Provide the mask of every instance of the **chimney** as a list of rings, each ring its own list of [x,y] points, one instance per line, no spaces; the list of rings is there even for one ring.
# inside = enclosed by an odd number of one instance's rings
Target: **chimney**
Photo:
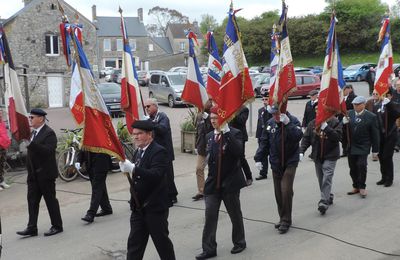
[[[24,6],[28,5],[32,0],[23,0],[24,4]]]
[[[194,19],[192,26],[193,24],[193,28],[198,28],[198,22],[195,20]]]
[[[137,11],[138,13],[138,17],[140,22],[143,23],[143,8],[139,8]]]
[[[92,8],[92,22],[93,22],[97,21],[97,18],[96,5],[93,5]]]

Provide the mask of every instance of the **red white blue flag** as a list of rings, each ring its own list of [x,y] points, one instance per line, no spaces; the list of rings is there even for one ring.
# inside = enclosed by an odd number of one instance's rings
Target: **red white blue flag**
[[[216,100],[218,96],[221,83],[221,77],[223,73],[222,71],[222,67],[221,62],[218,51],[218,48],[213,35],[213,32],[208,32],[207,35],[207,47],[209,55],[208,66],[208,70],[207,87],[206,87],[208,95],[214,100]]]
[[[393,67],[393,57],[391,41],[390,32],[390,21],[389,17],[385,17],[382,22],[382,25],[380,30],[378,42],[381,42],[381,52],[376,69],[376,75],[375,80],[374,87],[380,96],[383,96],[388,90],[390,86],[389,82],[391,75],[393,72],[392,65]]]
[[[123,55],[122,59],[121,80],[121,107],[125,113],[127,127],[129,132],[132,133],[132,129],[131,126],[134,121],[144,119],[145,114],[144,109],[140,88],[138,83],[138,79],[134,60],[132,56],[132,52],[130,47],[126,28],[124,19],[122,15],[122,11],[120,8],[121,18],[121,27],[123,39],[124,47]]]
[[[321,124],[332,116],[341,112],[347,112],[342,110],[345,108],[343,96],[343,89],[346,84],[343,78],[343,71],[339,53],[338,41],[337,41],[335,28],[337,21],[334,13],[332,14],[327,41],[326,53],[324,62],[324,66],[321,81],[321,86],[318,101],[318,108],[316,116],[316,127],[319,128]]]
[[[287,28],[287,11],[288,9],[284,1],[282,1],[282,13],[279,22],[281,29],[280,35],[281,39],[279,43],[280,47],[278,66],[275,82],[274,88],[269,93],[270,104],[278,106],[282,112],[286,112],[287,99],[291,91],[294,91],[296,87],[296,80],[295,76],[292,56],[291,54],[289,38]]]
[[[29,122],[25,105],[24,100],[22,96],[17,74],[14,65],[11,53],[4,29],[0,25],[0,64],[4,64],[4,68],[5,92],[5,97],[6,107],[8,111],[10,129],[13,136],[17,141],[26,140],[30,138],[30,129]]]
[[[271,37],[271,41],[270,62],[270,79],[268,91],[269,93],[273,93],[274,91],[276,79],[277,70],[279,61],[279,38],[278,34],[276,30],[276,25],[274,24],[272,33]],[[269,99],[269,104],[271,105],[273,104],[272,99]]]
[[[229,14],[224,40],[222,64],[224,74],[221,80],[221,86],[219,91],[219,95],[217,99],[218,109],[218,121],[219,125],[222,125],[234,117],[236,112],[239,110],[242,105],[251,100],[254,100],[254,93],[250,76],[249,77],[248,65],[244,54],[240,37],[240,33],[238,25],[236,21],[235,13],[240,10],[233,11],[233,6],[231,3]]]
[[[198,46],[197,38],[195,34],[190,30],[187,35],[189,42],[188,73],[187,71],[187,76],[184,88],[181,96],[182,100],[195,106],[200,110],[204,110],[205,105],[209,98],[208,97],[207,91],[200,72],[194,48],[195,44]]]

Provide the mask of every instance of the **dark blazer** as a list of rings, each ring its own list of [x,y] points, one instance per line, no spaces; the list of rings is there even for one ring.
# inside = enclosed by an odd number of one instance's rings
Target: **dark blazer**
[[[220,142],[215,141],[214,132],[207,133],[207,138],[208,142],[207,145],[208,167],[209,173],[205,183],[204,194],[213,194],[218,192],[227,193],[231,193],[239,191],[242,188],[246,186],[246,181],[242,171],[240,158],[243,158],[243,152],[242,135],[239,130],[231,127],[229,132],[221,136]],[[220,181],[220,190],[217,189],[217,175],[218,171],[219,151],[222,146]]]
[[[154,130],[154,141],[162,146],[167,150],[167,155],[171,162],[175,159],[172,138],[170,123],[168,116],[163,112],[158,111],[155,117],[156,118],[149,119],[151,120],[155,123]]]
[[[111,169],[112,163],[110,155],[102,153],[97,153],[86,151],[81,151],[78,156],[78,160],[81,164],[85,163],[86,169],[94,173],[101,172],[107,172]]]
[[[56,161],[56,156],[57,138],[55,133],[48,125],[44,125],[37,135],[27,147],[27,159],[28,181],[56,179],[58,176],[58,171]]]
[[[248,136],[246,127],[246,123],[248,119],[249,114],[249,110],[246,106],[242,106],[239,111],[233,119],[229,122],[229,126],[230,126],[239,130],[242,132],[243,140],[244,142],[248,141]]]
[[[318,102],[314,102],[313,106],[312,104],[311,106],[311,100],[309,100],[306,104],[303,117],[302,123],[302,127],[307,127],[310,122],[316,118],[315,106],[316,106]]]
[[[350,110],[348,113],[350,121],[348,124],[350,133],[350,149],[349,151],[351,155],[368,155],[372,146],[372,153],[378,153],[379,149],[379,136],[378,123],[377,116],[371,112],[365,109],[361,116],[358,118],[356,118],[354,110]]]
[[[318,161],[322,162],[325,160],[330,160],[332,161],[340,159],[340,154],[339,143],[341,139],[342,133],[342,125],[337,118],[333,118],[327,121],[327,125],[325,129],[318,134],[315,130],[315,120],[312,120],[307,127],[302,139],[300,149],[300,153],[304,153],[310,145],[312,147],[312,151],[311,156],[314,161]]]
[[[206,156],[206,150],[207,142],[206,135],[213,130],[209,115],[205,120],[202,116],[202,112],[198,114],[196,129],[196,148],[198,152],[198,154],[202,156]]]
[[[381,101],[377,106],[375,106],[379,108],[374,111],[377,116],[378,120],[378,124],[379,130],[381,137],[381,142],[392,142],[396,143],[397,139],[397,128],[396,121],[400,116],[400,104],[397,103],[393,101],[392,101],[385,105],[385,107],[383,111],[382,112],[381,105]]]
[[[291,115],[288,111],[286,115],[290,118],[290,122],[286,125],[280,122],[277,123],[273,117],[267,123],[267,125],[263,132],[259,145],[259,146],[253,159],[257,162],[261,162],[265,156],[265,154],[269,154],[269,158],[272,170],[277,173],[282,173],[288,167],[297,167],[299,160],[299,143],[303,135],[300,123],[297,118]],[[283,137],[284,147],[283,159],[282,156],[282,139]],[[284,133],[282,137],[282,127]],[[284,164],[282,165],[282,160]]]
[[[272,118],[272,115],[269,113],[268,112],[265,106],[264,106],[258,110],[258,119],[257,124],[256,135],[255,137],[259,139],[260,138],[261,138],[262,133],[268,120]]]
[[[145,210],[154,212],[168,209],[172,204],[168,196],[167,189],[166,177],[168,169],[168,159],[166,149],[154,141],[152,141],[145,151],[140,161],[136,166],[133,173],[134,189],[142,207],[146,202]],[[132,196],[131,199],[131,209],[135,210],[135,202]],[[133,191],[131,187],[131,195]]]

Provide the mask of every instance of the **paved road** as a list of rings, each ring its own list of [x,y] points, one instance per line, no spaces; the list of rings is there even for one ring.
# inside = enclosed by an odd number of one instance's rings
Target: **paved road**
[[[320,216],[317,210],[319,195],[313,164],[306,158],[298,167],[294,186],[295,192],[293,211],[293,227],[288,234],[280,235],[274,230],[273,223],[278,219],[274,197],[272,179],[257,181],[251,186],[242,190],[241,197],[248,249],[238,255],[231,255],[231,226],[228,216],[221,212],[217,235],[218,249],[218,259],[333,259],[399,259],[384,254],[400,254],[400,247],[398,241],[400,212],[398,204],[400,197],[398,177],[392,188],[384,188],[374,184],[379,178],[379,164],[369,160],[369,169],[367,182],[369,194],[365,200],[357,196],[348,196],[345,192],[351,189],[351,182],[348,172],[347,159],[338,160],[334,181],[335,202],[325,216]],[[10,189],[0,192],[0,211],[2,219],[4,239],[3,260],[35,259],[75,259],[79,260],[94,259],[125,259],[126,242],[129,230],[129,208],[126,201],[129,197],[128,183],[123,175],[117,173],[109,174],[107,182],[114,212],[112,216],[97,218],[93,224],[87,225],[80,220],[89,205],[90,184],[81,178],[69,183],[57,180],[58,197],[64,222],[65,233],[52,237],[46,237],[42,235],[50,226],[47,210],[42,202],[38,225],[40,236],[32,238],[22,239],[14,233],[26,226],[27,218],[25,172],[10,173],[5,177],[13,183]],[[186,112],[186,108],[177,108],[171,109],[163,106],[160,108],[170,116],[173,128],[176,159],[174,163],[177,187],[179,191],[178,204],[169,210],[170,235],[175,247],[177,259],[194,259],[194,255],[201,251],[201,235],[204,222],[204,201],[192,202],[190,198],[196,193],[195,170],[196,156],[179,152],[179,123]],[[49,110],[50,122],[55,128],[69,127],[73,124],[69,115],[65,109]],[[294,99],[289,101],[289,110],[300,119],[306,100]],[[252,157],[257,147],[256,139],[250,138],[247,147],[247,156],[255,176],[256,174]],[[159,259],[150,239],[145,259]],[[395,168],[398,173],[400,156],[397,152],[395,156]],[[356,92],[363,94],[364,88],[363,84],[356,84]],[[259,99],[253,103],[253,115],[261,103]]]

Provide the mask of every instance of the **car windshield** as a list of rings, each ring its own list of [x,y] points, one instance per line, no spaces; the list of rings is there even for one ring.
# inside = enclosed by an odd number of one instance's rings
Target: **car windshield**
[[[177,74],[175,75],[168,75],[170,81],[172,85],[183,85],[185,84],[186,76],[187,75],[183,75]]]
[[[142,72],[138,72],[138,77],[145,77],[147,73],[148,72],[144,71]]]
[[[346,70],[358,70],[363,66],[361,65],[352,65],[348,67],[347,66]]]
[[[98,87],[102,95],[107,94],[116,94],[121,93],[121,89],[120,85],[116,84],[109,84],[101,83],[103,84],[99,84]]]

